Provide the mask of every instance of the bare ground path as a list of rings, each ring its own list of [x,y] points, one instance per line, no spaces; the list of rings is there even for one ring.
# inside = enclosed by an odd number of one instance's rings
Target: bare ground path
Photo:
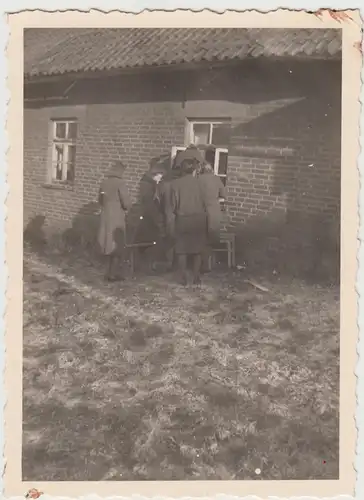
[[[24,327],[23,480],[262,479],[334,479],[338,477],[339,295],[337,289],[310,286],[296,281],[284,282],[276,279],[263,283],[270,292],[264,293],[247,285],[239,275],[220,274],[207,278],[202,290],[178,287],[168,276],[146,277],[128,281],[120,286],[102,283],[102,271],[80,260],[41,261],[35,254],[26,254],[24,260]],[[254,472],[257,466],[263,471],[258,478]]]

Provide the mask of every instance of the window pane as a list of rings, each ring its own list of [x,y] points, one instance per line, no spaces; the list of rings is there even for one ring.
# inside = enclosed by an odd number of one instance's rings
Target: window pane
[[[74,164],[76,160],[76,146],[68,146],[68,162]]]
[[[62,168],[64,157],[64,145],[62,144],[55,144],[54,147],[54,152],[53,157],[54,165],[53,178],[57,180],[62,180]]]
[[[205,153],[205,159],[208,164],[209,162],[214,169],[215,155],[215,149],[207,149]]]
[[[62,163],[64,156],[64,148],[63,144],[56,144],[54,145],[55,149],[55,152],[54,161]]]
[[[53,164],[53,171],[52,178],[55,180],[62,180],[62,163],[58,162]]]
[[[55,133],[55,137],[58,139],[65,139],[66,137],[66,123],[62,122],[56,122]]]
[[[68,139],[75,140],[77,136],[77,123],[75,122],[70,122],[68,125]]]
[[[229,145],[230,131],[231,128],[230,123],[226,123],[222,124],[213,124],[211,143],[218,147],[226,147]]]
[[[218,171],[218,175],[227,175],[228,157],[228,153],[224,152],[220,152],[219,154]]]
[[[68,163],[67,168],[67,181],[74,181],[75,173],[75,164],[73,163]]]
[[[210,142],[210,124],[208,123],[199,124],[194,122],[193,127],[193,136],[192,138],[195,145],[205,144],[209,144]]]

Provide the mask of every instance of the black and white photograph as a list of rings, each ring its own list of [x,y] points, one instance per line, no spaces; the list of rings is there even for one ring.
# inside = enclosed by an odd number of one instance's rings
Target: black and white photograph
[[[29,27],[24,30],[23,145],[23,271],[22,480],[29,482],[80,481],[339,480],[341,180],[342,172],[342,31],[338,22],[337,28],[186,28]]]

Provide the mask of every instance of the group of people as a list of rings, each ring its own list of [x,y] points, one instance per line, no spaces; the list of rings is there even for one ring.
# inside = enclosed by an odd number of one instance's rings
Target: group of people
[[[213,246],[219,240],[221,221],[221,204],[226,198],[224,186],[219,177],[215,175],[212,166],[206,162],[197,147],[191,146],[176,156],[173,167],[167,170],[163,165],[154,165],[142,180],[140,188],[140,200],[142,210],[135,239],[153,266],[159,260],[166,260],[171,268],[176,264],[178,269],[180,284],[188,285],[188,262],[190,257],[192,261],[193,284],[197,285],[201,284],[201,276]],[[99,195],[101,211],[98,239],[102,252],[108,256],[108,269],[106,275],[107,280],[114,281],[123,279],[123,265],[126,240],[126,213],[131,209],[131,201],[123,179],[124,165],[118,161],[113,167],[101,184]]]

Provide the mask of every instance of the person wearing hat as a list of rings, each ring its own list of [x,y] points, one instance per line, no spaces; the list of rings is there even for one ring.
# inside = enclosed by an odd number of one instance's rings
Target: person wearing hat
[[[125,253],[125,220],[126,212],[131,208],[131,201],[123,179],[123,175],[125,167],[120,161],[116,161],[113,165],[101,184],[99,192],[99,203],[101,207],[100,222],[98,234],[98,240],[102,253],[108,257],[108,268],[105,278],[109,281],[123,280],[122,265]]]
[[[201,283],[200,273],[202,258],[207,242],[207,221],[204,203],[196,173],[199,167],[203,162],[203,158],[199,150],[193,148],[189,148],[179,154],[176,163],[177,168],[181,169],[181,176],[171,182],[171,190],[168,202],[167,217],[167,223],[168,233],[172,235],[175,239],[175,250],[178,260],[178,265],[182,284],[186,285],[188,281],[187,268],[187,257],[191,255],[193,258],[193,283],[197,285]]]

